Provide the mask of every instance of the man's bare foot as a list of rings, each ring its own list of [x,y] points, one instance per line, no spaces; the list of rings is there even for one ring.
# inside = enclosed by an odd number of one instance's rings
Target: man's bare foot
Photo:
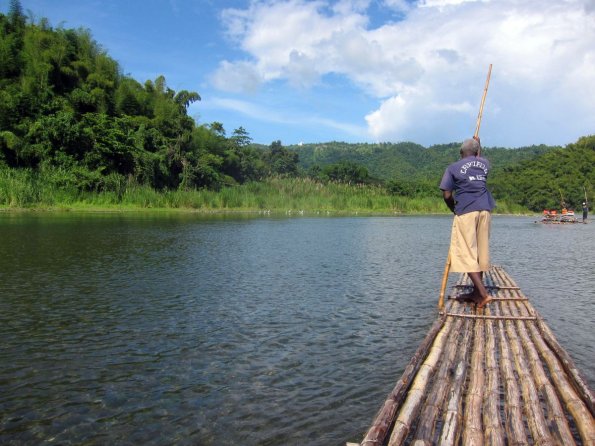
[[[477,309],[481,309],[485,307],[487,304],[493,300],[491,296],[489,295],[488,295],[483,298],[481,298],[476,301]]]

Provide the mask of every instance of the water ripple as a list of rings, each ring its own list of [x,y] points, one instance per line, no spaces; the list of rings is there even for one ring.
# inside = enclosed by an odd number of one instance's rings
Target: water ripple
[[[139,216],[31,216],[18,218],[1,215],[0,220],[1,272],[0,291],[0,444],[163,444],[330,445],[359,440],[432,323],[447,245],[450,219],[441,217],[306,219],[205,219],[187,216],[151,218]],[[494,262],[504,265],[531,299],[592,383],[595,375],[592,363],[595,351],[590,338],[594,323],[592,314],[593,224],[554,232],[517,217],[494,220]],[[544,246],[557,251],[558,268],[534,260]]]

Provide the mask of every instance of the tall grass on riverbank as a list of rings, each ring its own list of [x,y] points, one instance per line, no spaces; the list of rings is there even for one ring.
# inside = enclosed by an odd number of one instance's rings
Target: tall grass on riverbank
[[[274,178],[261,182],[254,182],[239,186],[225,187],[218,191],[204,190],[187,190],[159,191],[131,182],[112,182],[111,190],[96,192],[82,192],[65,182],[59,172],[39,172],[30,170],[0,169],[0,206],[8,208],[65,209],[176,209],[206,211],[246,211],[300,213],[357,213],[386,214],[393,213],[416,214],[443,213],[447,211],[438,190],[435,197],[403,197],[390,194],[382,186],[366,185],[352,185],[341,183],[323,183],[306,178]],[[522,208],[499,203],[498,212],[503,213],[523,213]]]

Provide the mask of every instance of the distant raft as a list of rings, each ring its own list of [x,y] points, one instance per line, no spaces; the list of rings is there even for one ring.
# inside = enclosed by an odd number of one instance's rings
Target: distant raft
[[[566,351],[562,348],[547,325],[513,281],[502,268],[494,266],[485,276],[488,291],[493,299],[484,310],[476,310],[474,305],[461,303],[452,299],[468,290],[472,285],[467,275],[463,273],[452,289],[451,297],[408,364],[403,374],[377,414],[360,446],[399,445],[595,445],[594,399],[591,391]]]
[[[576,217],[574,211],[563,208],[559,214],[556,210],[544,210],[540,222],[546,224],[559,224],[578,223],[579,221]]]

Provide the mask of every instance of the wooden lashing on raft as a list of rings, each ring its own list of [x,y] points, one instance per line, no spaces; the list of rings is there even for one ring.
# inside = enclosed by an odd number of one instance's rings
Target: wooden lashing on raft
[[[487,305],[483,315],[476,314],[472,305],[449,299],[379,411],[360,445],[369,446],[486,444],[495,445],[595,445],[595,404],[592,392],[569,356],[560,345],[547,325],[524,294],[501,267],[494,266],[483,276],[493,300]],[[462,293],[465,287],[471,286],[467,275],[462,273],[457,283],[452,288],[452,298]]]

